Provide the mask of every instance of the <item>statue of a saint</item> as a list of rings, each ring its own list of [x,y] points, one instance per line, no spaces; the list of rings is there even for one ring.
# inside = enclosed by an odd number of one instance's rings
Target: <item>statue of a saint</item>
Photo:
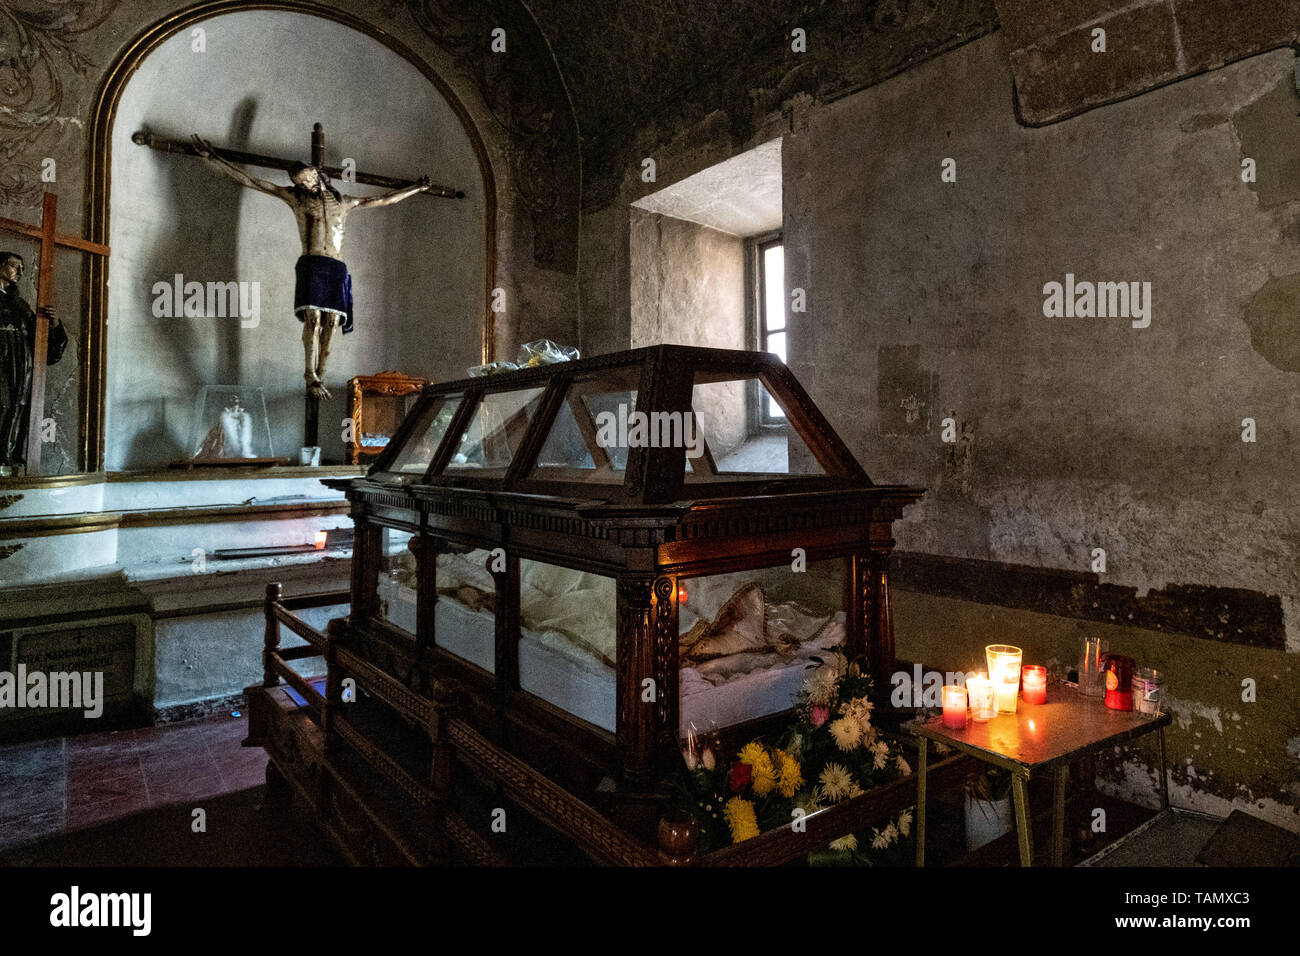
[[[239,398],[235,396],[231,405],[226,407],[220,412],[218,422],[210,429],[195,456],[201,459],[218,459],[241,458],[250,459],[256,457],[252,447],[252,418],[248,411],[242,408]]]
[[[324,171],[308,164],[295,163],[288,172],[294,185],[286,188],[251,176],[213,152],[212,144],[196,135],[194,141],[198,154],[243,185],[279,198],[292,208],[297,221],[303,252],[295,267],[296,276],[294,310],[303,326],[307,390],[313,396],[330,397],[322,382],[334,330],[340,327],[345,334],[353,330],[351,278],[341,257],[347,218],[352,209],[373,208],[394,204],[415,195],[430,184],[426,175],[413,186],[369,198],[342,195],[331,183]]]
[[[39,317],[19,294],[18,283],[25,269],[24,258],[13,252],[0,252],[0,476],[8,476],[26,461],[28,423],[28,406],[31,390],[36,323],[41,320],[50,322],[45,361],[48,366],[60,361],[68,341],[67,333],[52,308],[46,307]]]

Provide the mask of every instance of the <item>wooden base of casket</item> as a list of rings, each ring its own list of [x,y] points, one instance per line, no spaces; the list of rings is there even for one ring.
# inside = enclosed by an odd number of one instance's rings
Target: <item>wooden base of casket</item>
[[[298,797],[310,807],[320,827],[350,864],[383,866],[440,864],[459,861],[481,865],[502,865],[508,862],[452,813],[440,821],[421,811],[420,801],[396,791],[392,784],[375,774],[363,758],[343,747],[327,755],[324,734],[307,708],[293,699],[286,685],[270,688],[258,686],[246,689],[250,724],[249,745],[263,746],[268,754],[266,807],[273,813],[283,809],[287,801]],[[454,854],[447,845],[450,838],[458,847]]]
[[[308,681],[295,675],[281,658],[275,668],[290,684],[246,688],[250,725],[248,744],[264,747],[269,755],[267,804],[273,810],[295,796],[310,806],[322,828],[349,862],[358,865],[492,865],[589,862],[624,866],[681,865],[755,866],[794,861],[842,836],[885,821],[916,802],[916,782],[904,777],[811,817],[802,833],[786,827],[705,855],[695,853],[670,824],[632,830],[541,773],[528,762],[487,739],[455,715],[451,696],[441,686],[432,699],[424,699],[372,672],[367,700],[326,711],[322,679]],[[962,760],[954,757],[930,768],[931,785],[955,782]],[[327,657],[339,655],[323,634]],[[305,657],[310,644],[291,656]]]

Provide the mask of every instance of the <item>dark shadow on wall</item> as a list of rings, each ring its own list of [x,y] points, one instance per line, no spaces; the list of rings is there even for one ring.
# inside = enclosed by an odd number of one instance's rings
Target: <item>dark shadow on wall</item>
[[[141,401],[121,402],[115,416],[123,422],[137,425],[124,457],[125,468],[142,467],[152,464],[170,463],[191,456],[193,450],[179,444],[167,427],[167,401],[161,397]],[[173,413],[183,415],[182,422],[189,422],[193,414],[190,408]]]
[[[181,393],[161,403],[154,415],[136,419],[142,431],[131,439],[124,466],[128,468],[159,466],[193,454],[191,438],[212,423],[196,423],[198,400],[205,385],[242,385],[243,351],[247,343],[237,314],[227,317],[153,316],[154,283],[172,284],[179,273],[183,282],[238,282],[238,240],[244,187],[194,156],[160,155],[166,181],[161,191],[176,211],[169,224],[158,231],[152,249],[143,257],[139,281],[145,312],[156,326],[155,351],[149,359],[174,370],[187,384]],[[225,140],[215,145],[247,150],[257,104],[253,98],[244,99],[234,111]],[[166,418],[181,422],[184,448],[179,452],[166,426]],[[151,129],[164,137],[187,140],[193,130]],[[202,326],[211,322],[216,334],[208,339]],[[216,351],[209,362],[200,352],[208,347]]]

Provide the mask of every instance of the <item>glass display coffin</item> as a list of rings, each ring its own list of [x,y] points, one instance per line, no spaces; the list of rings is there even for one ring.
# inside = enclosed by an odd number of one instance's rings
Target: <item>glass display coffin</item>
[[[347,491],[357,528],[352,611],[344,632],[357,651],[422,693],[439,677],[456,677],[486,723],[522,745],[533,737],[639,782],[651,780],[687,733],[724,732],[787,711],[811,670],[836,653],[863,660],[886,691],[894,653],[887,570],[893,520],[923,492],[915,487],[874,485],[784,365],[770,354],[662,346],[428,387],[367,477],[328,482]]]

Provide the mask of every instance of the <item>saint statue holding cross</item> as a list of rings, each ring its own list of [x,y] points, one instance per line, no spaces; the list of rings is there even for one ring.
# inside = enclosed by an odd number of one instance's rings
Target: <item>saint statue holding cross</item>
[[[310,396],[330,398],[322,382],[334,330],[340,328],[345,335],[353,330],[351,278],[341,256],[348,214],[354,209],[388,206],[425,191],[431,185],[427,176],[412,184],[380,196],[365,198],[342,195],[331,183],[323,168],[299,162],[288,167],[293,187],[283,187],[251,176],[215,152],[211,144],[196,135],[193,140],[196,153],[243,185],[284,201],[295,213],[303,251],[295,267],[296,278],[294,304],[295,313],[303,324],[306,388]]]
[[[60,361],[69,338],[51,307],[41,308],[39,316],[19,294],[18,283],[25,269],[25,262],[19,254],[0,251],[0,466],[6,473],[26,462],[29,420],[28,407],[31,400],[35,348],[38,323],[48,323],[48,333],[43,361],[46,366]]]

